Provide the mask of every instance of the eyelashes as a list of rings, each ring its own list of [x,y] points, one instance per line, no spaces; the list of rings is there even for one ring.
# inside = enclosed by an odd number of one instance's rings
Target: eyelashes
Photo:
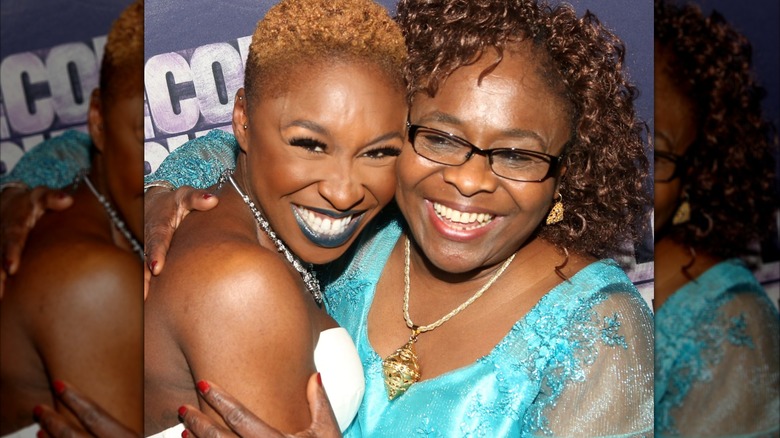
[[[299,137],[289,140],[289,144],[295,147],[299,147],[309,152],[319,154],[327,152],[328,146],[324,142],[308,137]],[[402,148],[390,146],[379,146],[365,152],[360,155],[372,159],[384,159],[390,157],[395,157],[399,156]]]
[[[300,138],[294,138],[289,141],[289,144],[292,146],[299,147],[313,153],[324,153],[327,149],[327,145],[321,141],[311,138],[302,137]]]
[[[363,154],[365,156],[369,158],[376,159],[381,159],[389,157],[396,157],[400,155],[402,149],[395,147],[387,146],[383,146],[373,149],[372,149]]]

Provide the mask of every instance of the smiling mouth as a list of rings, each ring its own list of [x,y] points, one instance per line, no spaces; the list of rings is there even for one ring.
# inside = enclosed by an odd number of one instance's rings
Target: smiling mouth
[[[298,205],[293,205],[292,209],[297,222],[304,235],[311,241],[319,246],[328,247],[337,247],[342,245],[350,239],[357,229],[365,214],[356,212],[340,213],[317,209],[311,209]]]
[[[471,230],[483,227],[490,223],[494,219],[493,215],[486,213],[464,212],[450,208],[438,203],[434,202],[433,208],[438,218],[447,224],[451,228],[459,230]]]

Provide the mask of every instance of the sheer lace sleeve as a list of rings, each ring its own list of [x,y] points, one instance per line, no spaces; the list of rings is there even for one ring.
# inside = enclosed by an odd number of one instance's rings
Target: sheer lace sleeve
[[[569,365],[561,370],[561,375],[548,379],[547,385],[556,380],[565,385],[557,398],[544,409],[553,436],[564,437],[653,437],[653,321],[649,310],[638,293],[610,293],[605,299],[593,307],[582,310],[588,317],[577,317],[568,334],[572,339],[572,344],[579,347]]]
[[[14,167],[10,173],[0,178],[0,183],[12,182],[23,182],[29,187],[45,186],[51,188],[62,188],[72,183],[80,170],[90,167],[90,155],[91,139],[88,134],[79,131],[69,130],[58,136],[45,141],[39,144],[26,153]]]
[[[753,292],[726,295],[728,300],[713,312],[707,315],[697,324],[698,330],[689,340],[697,347],[687,367],[680,367],[675,379],[675,386],[682,386],[687,383],[687,394],[678,407],[670,409],[669,415],[680,436],[726,436],[757,437],[778,436],[780,417],[780,339],[780,322],[776,311],[765,295]]]
[[[205,188],[217,183],[220,176],[224,171],[233,169],[236,163],[236,159],[239,149],[236,139],[232,134],[218,129],[214,129],[204,136],[189,141],[168,155],[155,172],[145,176],[144,183],[163,180],[170,182],[177,188],[186,185],[198,188]]]

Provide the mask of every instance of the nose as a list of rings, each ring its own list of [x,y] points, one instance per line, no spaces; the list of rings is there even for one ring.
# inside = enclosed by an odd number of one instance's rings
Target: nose
[[[489,164],[488,158],[475,154],[470,157],[467,162],[459,166],[446,166],[443,172],[444,180],[448,183],[456,187],[463,196],[469,197],[481,192],[493,193],[496,189],[498,184],[498,178],[493,172]]]
[[[330,165],[323,165],[320,170],[322,175],[318,183],[318,190],[321,196],[325,199],[336,209],[342,211],[346,211],[351,209],[361,203],[365,197],[365,193],[361,177],[354,167],[349,163],[342,162],[334,159]]]

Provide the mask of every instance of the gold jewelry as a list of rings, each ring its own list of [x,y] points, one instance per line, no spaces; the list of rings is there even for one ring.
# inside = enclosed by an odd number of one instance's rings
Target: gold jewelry
[[[564,217],[564,207],[562,201],[562,196],[559,192],[558,199],[550,211],[546,219],[546,224],[549,225],[555,224],[562,221]]]
[[[675,212],[672,221],[672,225],[680,225],[685,223],[689,221],[691,216],[690,205],[686,197],[681,203]]]
[[[689,196],[686,189],[682,189],[681,201],[674,214],[672,220],[672,225],[680,225],[689,222],[691,218],[691,209],[689,201]]]
[[[404,293],[403,312],[406,324],[412,331],[409,341],[383,361],[383,371],[385,378],[385,386],[388,393],[388,398],[392,400],[403,394],[413,384],[419,381],[421,376],[420,369],[414,349],[414,344],[420,334],[433,330],[449,320],[466,308],[483,295],[485,291],[493,285],[513,261],[515,254],[509,257],[492,276],[486,284],[482,287],[469,299],[443,317],[431,324],[423,326],[414,325],[409,315],[410,275],[410,242],[407,236],[405,243]]]

